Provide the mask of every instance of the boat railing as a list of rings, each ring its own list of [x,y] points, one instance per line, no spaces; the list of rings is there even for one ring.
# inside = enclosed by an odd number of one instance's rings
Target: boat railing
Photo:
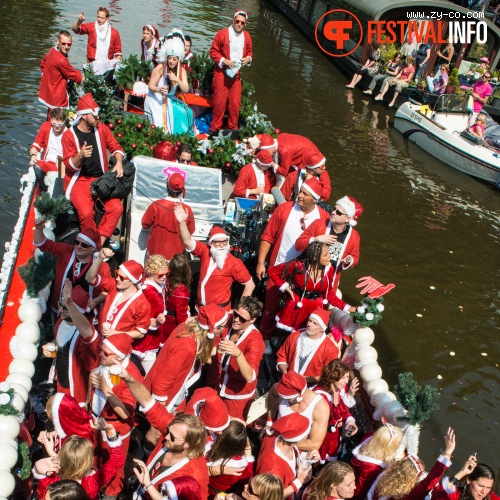
[[[440,95],[437,99],[432,112],[438,113],[455,114],[469,114],[471,113],[468,108],[468,97],[464,95],[450,94],[443,94],[445,95]]]

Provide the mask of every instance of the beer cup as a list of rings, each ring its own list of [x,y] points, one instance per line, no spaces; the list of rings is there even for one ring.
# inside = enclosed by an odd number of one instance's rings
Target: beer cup
[[[46,349],[50,352],[50,356],[51,358],[55,358],[57,353],[57,346],[55,343],[51,342],[46,345]]]
[[[110,367],[110,375],[111,383],[114,385],[118,385],[120,382],[120,374],[122,370],[123,369],[119,366],[115,365]]]

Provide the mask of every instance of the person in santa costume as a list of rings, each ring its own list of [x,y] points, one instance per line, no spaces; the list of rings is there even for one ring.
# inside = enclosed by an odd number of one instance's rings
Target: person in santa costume
[[[327,201],[331,193],[331,181],[325,165],[326,159],[322,154],[317,151],[310,151],[307,155],[305,162],[305,168],[300,170],[295,170],[286,176],[285,180],[280,189],[284,197],[288,201],[295,201],[301,186],[305,181],[313,176],[318,178],[322,186],[321,195],[320,197],[321,201]]]
[[[271,168],[272,162],[272,158],[268,151],[262,150],[257,153],[252,163],[245,165],[239,173],[233,191],[233,196],[255,199],[259,197],[260,194],[269,193],[276,183],[276,178]]]
[[[183,413],[179,413],[175,416],[157,401],[153,397],[144,385],[131,375],[127,369],[122,369],[120,376],[127,384],[130,390],[140,405],[140,409],[146,416],[150,424],[161,431],[161,436],[153,452],[149,456],[146,464],[135,459],[142,472],[146,467],[151,477],[151,483],[139,486],[134,495],[134,500],[153,498],[148,493],[154,489],[160,492],[163,482],[185,476],[191,476],[197,481],[201,488],[201,493],[198,498],[208,498],[208,469],[204,455],[206,440],[205,426],[196,416]]]
[[[243,297],[236,305],[228,322],[232,325],[221,338],[215,355],[209,368],[209,379],[207,383],[218,390],[221,397],[226,405],[231,417],[246,421],[250,407],[254,399],[257,383],[257,376],[265,348],[260,331],[253,325],[262,312],[262,303],[252,297]]]
[[[72,286],[79,286],[89,294],[89,302],[85,308],[94,309],[105,300],[106,296],[102,294],[99,286],[91,286],[85,278],[86,273],[96,258],[94,253],[101,249],[101,237],[98,231],[91,228],[83,229],[76,237],[73,245],[65,243],[52,241],[46,238],[43,231],[47,222],[43,219],[36,219],[33,244],[43,252],[49,252],[57,257],[53,287],[50,304],[53,312],[59,316],[58,305],[62,297],[63,286],[66,279],[70,279]],[[102,261],[97,272],[104,278],[111,278],[111,272],[108,264]]]
[[[199,484],[194,478],[187,476],[182,476],[175,479],[166,481],[162,484],[161,491],[149,487],[148,494],[151,500],[164,500],[168,499],[177,500],[198,500],[202,498],[201,493],[201,488]],[[146,466],[143,462],[136,460],[138,467],[134,469],[136,476],[141,484],[145,487],[151,483],[149,472]]]
[[[320,457],[316,450],[302,455],[296,445],[309,434],[310,424],[308,418],[298,413],[292,413],[275,421],[271,428],[267,429],[257,461],[256,474],[265,473],[275,474],[281,479],[284,489],[284,498],[298,498],[298,494],[304,483],[311,479],[311,463],[303,460],[313,461]]]
[[[292,371],[285,373],[280,382],[272,386],[268,398],[268,413],[266,427],[271,427],[273,422],[277,419],[293,413],[297,413],[306,417],[309,422],[309,432],[307,436],[297,444],[298,449],[302,451],[306,451],[318,450],[321,446],[325,436],[328,416],[328,406],[322,398],[311,390],[307,388],[307,382],[304,376]]]
[[[99,326],[98,330],[103,336],[108,337],[118,334],[125,333],[134,339],[143,337],[147,333],[151,323],[151,307],[149,302],[142,292],[142,281],[144,270],[143,266],[134,260],[125,261],[115,272],[116,278],[105,278],[98,273],[101,264],[104,260],[112,257],[114,253],[110,248],[101,248],[98,256],[90,267],[85,277],[92,286],[100,286],[103,291],[108,292],[102,309],[99,314]]]
[[[332,210],[330,218],[315,222],[308,227],[297,240],[295,244],[295,249],[300,252],[304,251],[309,244],[315,241],[318,241],[328,245],[331,263],[335,270],[335,286],[338,287],[342,271],[355,266],[359,262],[360,254],[360,240],[359,233],[353,228],[357,223],[359,217],[363,211],[363,207],[352,197],[345,196],[336,202],[335,208]]]
[[[48,380],[53,380],[55,375],[57,392],[73,396],[81,406],[85,406],[87,400],[89,373],[99,365],[99,347],[98,332],[84,315],[90,296],[79,286],[72,288],[71,282],[66,279],[60,304],[61,315],[54,328],[54,338],[57,348],[57,355],[53,362],[52,368]],[[43,355],[50,359],[53,353],[47,349],[47,343],[42,348]]]
[[[307,138],[296,134],[280,133],[275,140],[268,134],[262,134],[260,145],[260,149],[268,150],[273,158],[273,163],[272,167],[274,172],[277,176],[279,187],[284,179],[295,170],[300,170],[305,166],[306,160],[314,153],[320,153],[318,148]]]
[[[145,377],[155,362],[160,343],[160,326],[165,323],[165,284],[169,269],[168,261],[161,255],[153,255],[147,259],[144,269],[146,278],[142,286],[143,294],[149,302],[151,307],[151,321],[148,332],[143,338],[134,340],[131,359]]]
[[[202,365],[210,363],[215,337],[220,335],[226,326],[228,316],[226,311],[213,303],[206,306],[200,306],[198,310],[198,316],[190,318],[187,322],[180,325],[172,333],[162,348],[153,366],[146,377],[145,385],[155,399],[165,406],[169,412],[182,411],[185,406],[185,400],[188,389],[200,378]],[[156,444],[160,433],[152,427],[145,436],[145,448],[151,450]],[[168,365],[168,370],[164,369]]]
[[[352,498],[354,493],[356,480],[353,469],[347,464],[341,461],[330,463],[323,468],[304,493],[303,500],[340,500]]]
[[[266,272],[266,259],[270,267],[284,263],[297,258],[303,250],[299,251],[295,249],[295,242],[301,235],[314,221],[328,218],[328,213],[316,205],[320,198],[321,184],[314,176],[302,185],[296,202],[286,202],[277,207],[262,236],[258,256],[258,262],[256,270],[256,277],[262,281]],[[259,327],[266,341],[276,330],[276,317],[282,293],[272,279],[268,278],[266,288],[265,310]],[[270,353],[266,344],[266,354]]]
[[[184,246],[179,233],[179,224],[174,213],[174,208],[176,204],[180,203],[184,210],[188,211],[188,217],[186,221],[187,228],[190,234],[195,233],[195,223],[193,211],[188,205],[181,202],[181,199],[186,195],[184,177],[179,173],[173,173],[168,178],[166,184],[167,196],[163,199],[155,201],[147,208],[142,218],[141,222],[143,230],[150,231],[147,243],[147,251],[148,255],[160,254],[164,256],[167,260],[171,260],[175,254],[183,253]]]
[[[188,229],[186,222],[189,213],[178,203],[174,208],[174,212],[179,224],[180,235],[186,250],[196,257],[200,257],[200,274],[197,295],[197,306],[214,303],[229,311],[231,307],[231,288],[234,281],[238,282],[243,285],[242,297],[251,295],[255,287],[251,276],[243,262],[230,254],[229,237],[222,227],[213,226],[209,233],[208,244],[202,243],[194,239]]]
[[[340,440],[343,426],[345,429],[345,435],[350,436],[355,435],[358,429],[356,425],[355,420],[351,415],[349,408],[353,407],[356,403],[354,398],[359,386],[358,380],[355,377],[348,388],[347,386],[349,379],[349,367],[339,359],[334,359],[323,367],[319,381],[312,389],[317,394],[324,398],[328,406],[328,410],[326,434],[323,443],[319,449],[320,456],[322,461],[333,461],[337,459],[337,454],[340,444]]]
[[[366,500],[368,491],[379,474],[391,464],[396,458],[396,453],[402,441],[402,433],[399,428],[387,423],[373,434],[365,437],[361,443],[354,449],[350,464],[354,470],[357,481],[355,493],[353,497],[356,500]]]
[[[291,333],[277,352],[277,368],[282,374],[286,373],[290,370],[303,375],[307,378],[308,383],[317,383],[323,367],[332,360],[338,358],[340,353],[336,345],[327,337],[326,333],[330,316],[330,312],[326,310],[318,308],[310,314],[307,324],[305,329],[297,330]]]
[[[123,177],[123,170],[122,161],[125,156],[123,149],[118,143],[109,128],[99,123],[99,109],[90,92],[79,98],[77,109],[77,117],[72,127],[63,134],[63,158],[66,169],[65,185],[66,196],[73,204],[77,212],[81,230],[89,228],[96,229],[94,203],[90,190],[90,184],[108,171],[108,164],[107,151],[115,158],[116,164],[111,170],[118,177]],[[116,197],[101,202],[104,206],[104,214],[99,225],[102,243],[113,234],[123,210],[122,201]]]
[[[69,99],[67,91],[67,85],[68,81],[72,81],[80,85],[85,77],[69,63],[68,56],[72,43],[72,38],[70,33],[65,30],[61,30],[58,35],[56,47],[51,48],[41,61],[40,70],[42,74],[38,98],[39,101],[50,109],[55,108],[65,108],[69,106]]]
[[[72,24],[71,28],[74,33],[81,35],[88,35],[87,50],[86,56],[88,62],[92,62],[96,60],[114,60],[112,59],[122,60],[122,54],[121,39],[117,30],[110,25],[109,20],[109,10],[104,7],[98,7],[96,23],[84,23],[85,17],[83,11],[79,14],[77,20]]]
[[[185,46],[184,44],[185,49],[183,63],[183,67],[187,70],[185,71],[190,71],[190,68],[191,60],[194,56],[194,55],[191,49],[192,47],[192,39],[189,35],[185,35],[184,37],[185,41]]]
[[[227,105],[228,111],[228,129],[238,130],[239,111],[241,102],[242,83],[239,69],[251,64],[253,55],[252,50],[252,41],[250,35],[245,29],[248,19],[248,12],[238,9],[233,16],[233,23],[230,27],[222,29],[215,36],[209,54],[215,65],[212,87],[213,93],[213,111],[210,131],[216,131],[222,128],[224,115]]]
[[[149,25],[144,25],[142,29],[143,37],[141,40],[141,61],[151,61],[156,66],[157,54],[160,47],[159,33],[157,28],[151,24],[147,24]]]
[[[286,305],[276,314],[276,323],[277,327],[287,332],[291,332],[305,327],[312,312],[318,308],[329,308],[336,307],[347,312],[355,312],[356,308],[350,306],[344,301],[337,297],[334,285],[334,269],[330,263],[330,256],[328,246],[320,242],[312,242],[305,250],[301,257],[280,265],[269,268],[268,275],[284,295]]]
[[[130,435],[135,425],[135,413],[136,401],[125,382],[121,380],[116,386],[111,382],[110,368],[117,365],[122,366],[138,380],[142,383],[143,379],[138,369],[130,361],[130,355],[132,351],[132,339],[128,334],[119,333],[104,339],[101,346],[100,365],[98,369],[93,371],[90,376],[90,383],[92,387],[89,403],[94,417],[103,417],[108,423],[112,423],[122,439],[122,448],[126,457],[130,440]],[[123,490],[124,470],[122,466],[106,489],[105,500],[113,500]],[[105,463],[109,456],[109,441],[100,433],[96,433],[95,437],[96,447],[96,453],[100,463]]]
[[[47,191],[47,187],[44,182],[45,175],[51,171],[57,172],[58,168],[57,162],[62,159],[63,154],[62,147],[62,135],[67,129],[65,125],[66,114],[63,108],[54,108],[49,111],[49,121],[43,123],[39,130],[35,139],[30,148],[30,164],[34,169],[38,187],[41,192]]]

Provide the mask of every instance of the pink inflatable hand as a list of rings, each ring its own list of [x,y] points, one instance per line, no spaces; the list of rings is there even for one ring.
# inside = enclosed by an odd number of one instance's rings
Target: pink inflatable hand
[[[379,298],[380,297],[384,295],[393,289],[397,285],[393,284],[389,284],[387,285],[383,285],[368,295],[371,299]]]
[[[363,288],[360,292],[362,295],[373,292],[383,285],[372,277],[370,276],[366,276],[368,277],[363,277],[359,279],[358,280],[359,284],[355,286],[357,287],[355,288]]]

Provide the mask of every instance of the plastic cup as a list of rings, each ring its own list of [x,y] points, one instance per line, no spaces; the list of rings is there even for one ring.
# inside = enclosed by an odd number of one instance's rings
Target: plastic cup
[[[55,343],[51,342],[46,345],[46,349],[50,352],[50,358],[55,358],[57,354],[57,346]]]
[[[120,382],[120,374],[122,370],[123,369],[119,366],[114,365],[110,367],[110,375],[111,383],[114,385],[118,385]]]
[[[107,322],[104,322],[102,325],[103,330],[109,330],[111,327],[112,326],[111,323]]]

